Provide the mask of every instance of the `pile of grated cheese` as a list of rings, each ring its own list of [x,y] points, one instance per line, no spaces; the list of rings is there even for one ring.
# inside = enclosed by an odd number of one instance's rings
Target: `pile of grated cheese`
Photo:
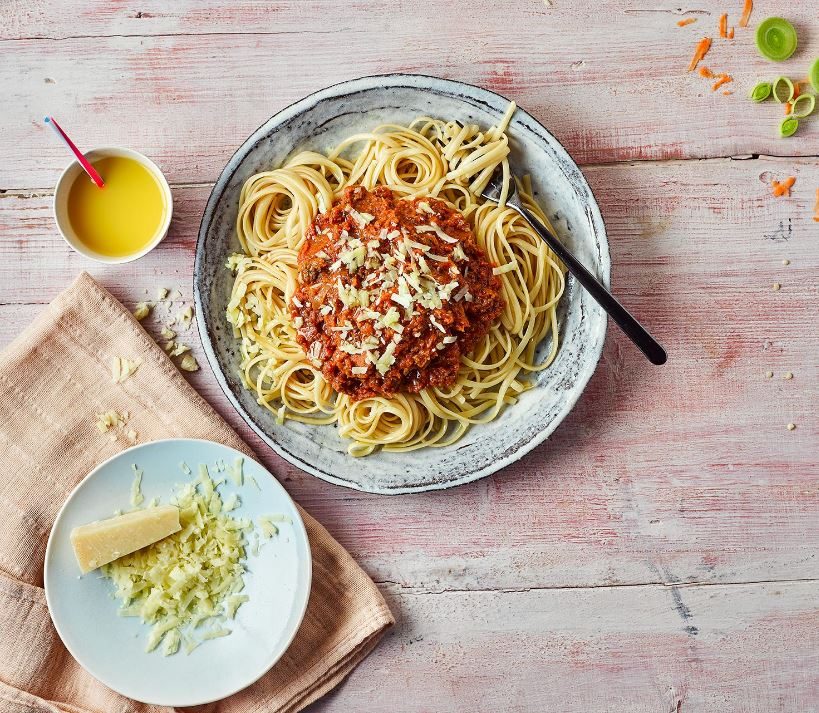
[[[237,518],[227,514],[237,505],[237,496],[232,493],[224,504],[217,488],[223,481],[213,481],[205,465],[200,465],[198,479],[179,487],[171,502],[179,507],[181,530],[153,545],[116,560],[102,568],[103,575],[111,579],[115,586],[115,595],[121,602],[120,616],[139,616],[144,623],[152,624],[145,651],[151,652],[162,643],[164,656],[175,654],[182,646],[188,654],[205,640],[228,635],[232,632],[224,624],[235,617],[237,609],[249,598],[240,593],[244,587],[245,557],[248,544],[246,534],[254,531],[253,523],[247,518]],[[136,477],[131,492],[132,506],[142,501],[140,489],[141,472],[134,468]],[[241,483],[242,463],[240,458],[234,467],[233,482]],[[262,526],[264,536],[269,533],[268,520]]]

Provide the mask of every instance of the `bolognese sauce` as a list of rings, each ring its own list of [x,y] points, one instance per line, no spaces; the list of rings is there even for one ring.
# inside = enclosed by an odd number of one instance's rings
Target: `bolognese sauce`
[[[472,350],[503,311],[502,287],[483,251],[477,246],[470,228],[463,216],[438,199],[396,199],[388,188],[347,187],[340,200],[314,220],[298,255],[298,287],[289,306],[300,344],[332,387],[356,400],[373,396],[390,397],[398,392],[418,392],[427,387],[449,387],[455,382],[462,355]]]

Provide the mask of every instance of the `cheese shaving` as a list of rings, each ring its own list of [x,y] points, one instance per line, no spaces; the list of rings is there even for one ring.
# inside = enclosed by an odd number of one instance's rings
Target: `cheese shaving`
[[[163,643],[163,655],[175,655],[184,639],[187,652],[199,644],[191,639],[192,631],[209,621],[217,622],[235,617],[237,609],[249,598],[239,593],[244,587],[246,532],[254,528],[247,519],[234,518],[226,514],[239,501],[234,494],[230,509],[225,507],[205,466],[200,466],[200,475],[197,480],[179,487],[174,497],[174,504],[179,507],[181,530],[158,542],[104,566],[101,572],[115,584],[115,595],[121,602],[120,615],[140,617],[145,623],[153,624],[146,643],[146,651],[151,651]],[[231,631],[219,625],[204,632],[199,639],[203,641],[228,635]],[[142,473],[134,466],[135,478],[132,487],[132,502],[139,499]]]
[[[96,426],[100,433],[107,433],[111,428],[120,426],[125,423],[124,416],[113,410],[102,413],[96,414]]]
[[[179,365],[182,370],[190,372],[196,372],[199,368],[198,362],[192,354],[185,354],[181,361]]]
[[[111,374],[113,383],[122,383],[136,372],[141,363],[140,359],[131,359],[124,357],[113,357],[111,360]]]
[[[149,314],[152,307],[149,303],[143,302],[139,302],[132,313],[135,318],[139,321],[143,320]]]

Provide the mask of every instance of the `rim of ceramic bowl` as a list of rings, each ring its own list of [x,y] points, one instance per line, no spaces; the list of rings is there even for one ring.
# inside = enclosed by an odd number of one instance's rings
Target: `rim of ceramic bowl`
[[[135,160],[149,170],[158,183],[163,195],[165,211],[163,219],[154,238],[140,251],[130,255],[115,257],[102,255],[91,250],[76,238],[67,216],[59,205],[64,198],[67,202],[66,194],[73,183],[75,171],[84,171],[78,161],[74,160],[64,168],[56,184],[52,204],[53,216],[60,235],[71,248],[83,256],[98,262],[108,264],[121,264],[131,262],[145,256],[164,240],[169,230],[173,212],[173,201],[169,183],[161,170],[154,161],[138,151],[121,146],[103,146],[86,151],[83,155],[90,160],[111,156],[123,156]],[[72,180],[68,181],[70,174]]]
[[[213,345],[213,341],[203,311],[203,266],[204,246],[216,207],[242,160],[276,127],[313,108],[321,101],[371,90],[376,79],[382,88],[401,87],[443,93],[427,84],[434,81],[452,96],[469,95],[490,107],[492,99],[508,103],[512,100],[497,92],[465,82],[421,74],[396,72],[364,76],[339,82],[317,90],[284,107],[262,123],[231,155],[213,187],[203,212],[198,233],[193,276],[193,287],[197,324],[203,349],[216,379],[229,402],[256,434],[275,452],[289,463],[326,482],[359,491],[385,495],[409,494],[448,489],[484,478],[516,462],[546,440],[562,422],[576,404],[598,366],[603,350],[607,328],[607,315],[601,310],[598,327],[593,335],[598,337],[596,344],[590,345],[588,358],[563,406],[553,419],[519,447],[486,466],[449,480],[399,487],[369,487],[319,469],[277,441],[274,433],[268,432],[242,405],[237,395],[233,393]],[[611,260],[606,228],[597,201],[583,173],[557,138],[540,121],[518,105],[514,118],[526,120],[526,128],[549,146],[559,158],[576,174],[574,178],[587,195],[587,212],[594,234],[598,238],[596,271],[605,287],[610,287]]]

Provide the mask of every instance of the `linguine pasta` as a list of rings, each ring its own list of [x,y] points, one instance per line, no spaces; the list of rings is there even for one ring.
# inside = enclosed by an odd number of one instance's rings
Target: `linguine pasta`
[[[274,413],[280,423],[287,419],[318,425],[337,424],[339,436],[350,439],[349,454],[364,456],[380,447],[390,451],[407,451],[428,446],[446,446],[458,440],[471,425],[490,421],[531,386],[530,373],[546,368],[554,359],[558,345],[556,306],[564,288],[564,271],[558,260],[528,223],[505,203],[510,180],[508,139],[505,132],[516,106],[512,102],[502,121],[491,129],[423,117],[406,126],[387,124],[368,132],[350,136],[325,155],[312,151],[299,152],[280,168],[251,176],[242,188],[236,230],[243,252],[231,256],[227,266],[236,273],[227,315],[241,344],[241,372],[244,385],[255,393],[259,403]],[[455,383],[450,387],[356,399],[333,390],[298,341],[290,304],[298,285],[297,255],[315,216],[328,210],[344,189],[357,184],[369,189],[386,185],[397,198],[435,197],[463,215],[501,283],[504,311],[469,355],[463,356]],[[500,165],[505,184],[499,205],[483,200],[479,194]],[[523,203],[546,225],[550,223],[533,198],[528,179],[518,185]],[[541,361],[536,359],[536,348],[545,337],[550,337],[550,351]]]

